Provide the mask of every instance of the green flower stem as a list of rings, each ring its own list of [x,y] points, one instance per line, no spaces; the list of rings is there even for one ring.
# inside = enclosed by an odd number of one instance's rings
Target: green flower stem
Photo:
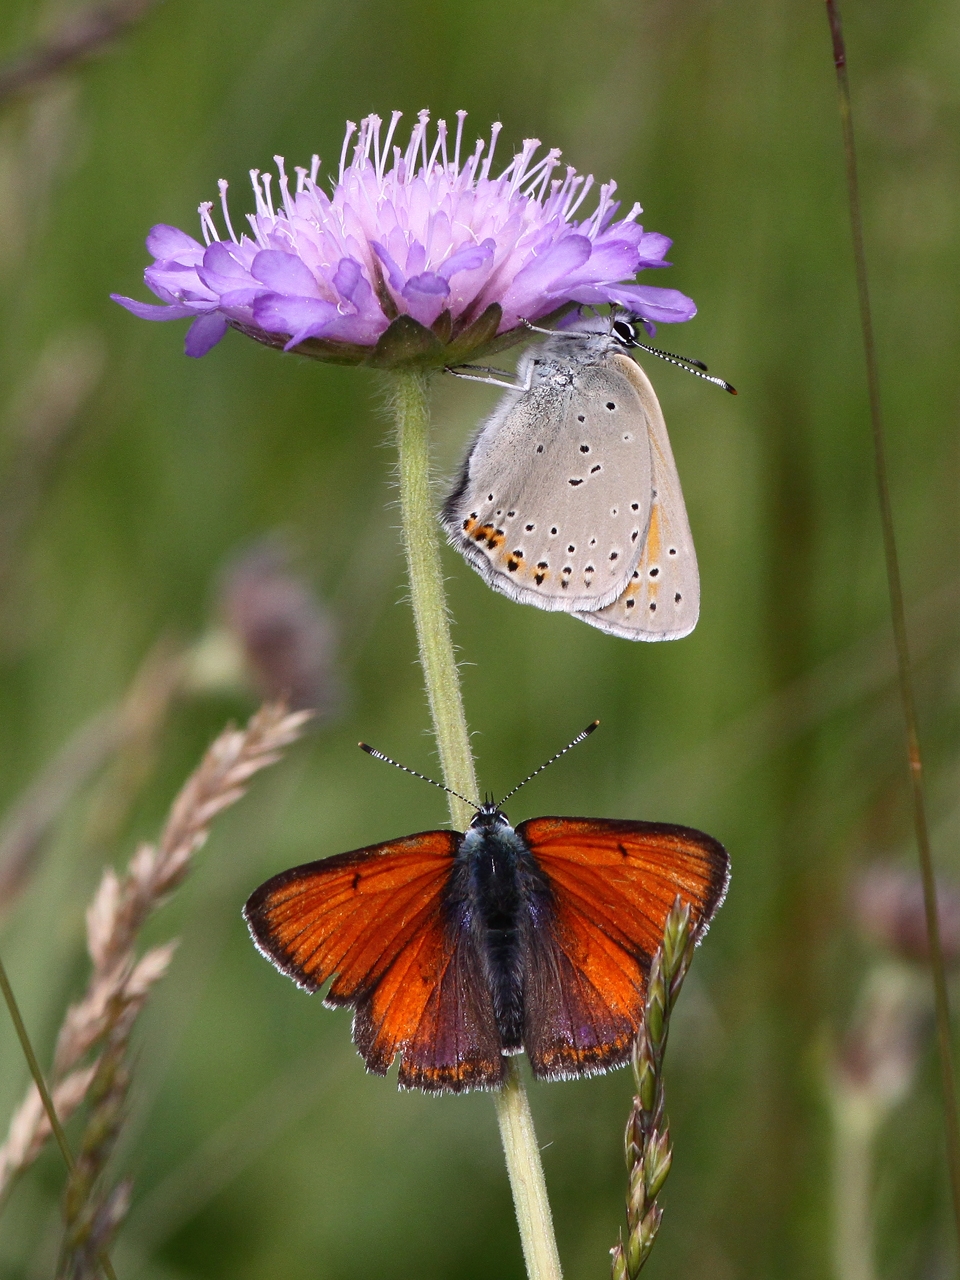
[[[62,1156],[71,1175],[75,1169],[75,1161],[24,1022],[4,965],[0,959],[0,989],[6,1003],[25,1057]],[[98,1260],[107,1280],[117,1280],[110,1259],[106,1252],[101,1252]]]
[[[430,481],[428,379],[421,373],[397,372],[394,402],[398,448],[402,527],[420,658],[446,786],[466,797],[479,796],[446,605]],[[561,1272],[540,1156],[526,1093],[514,1059],[507,1059],[507,1081],[496,1096],[497,1114],[529,1280],[560,1280]],[[471,806],[453,796],[448,797],[454,828],[465,830],[472,816]]]
[[[436,522],[430,484],[428,382],[425,374],[399,372],[395,399],[402,524],[417,638],[426,689],[445,782],[448,788],[470,799],[479,795],[450,630],[437,542]],[[455,828],[465,831],[473,814],[471,806],[450,795],[450,812]]]
[[[506,1058],[507,1078],[501,1090],[495,1095],[497,1115],[521,1238],[527,1273],[531,1280],[560,1280],[562,1275],[538,1144],[526,1091],[518,1069],[517,1058]]]

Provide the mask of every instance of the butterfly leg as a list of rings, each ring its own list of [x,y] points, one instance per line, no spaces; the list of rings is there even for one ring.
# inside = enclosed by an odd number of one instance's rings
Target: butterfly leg
[[[577,340],[582,339],[584,335],[582,330],[549,329],[537,325],[523,317],[519,317],[519,322],[530,332],[544,335],[552,338],[559,337],[565,337]],[[577,314],[584,319],[587,312],[592,312],[598,319],[602,317],[602,313],[594,307],[580,307]],[[605,317],[610,321],[611,328],[617,313],[614,309],[609,317]]]
[[[444,371],[464,380],[470,380],[503,389],[522,392],[529,391],[532,385],[532,377],[528,376],[527,381],[523,383],[515,379],[511,381],[504,380],[511,376],[500,369],[484,366],[462,365],[457,367],[445,366]],[[460,372],[469,369],[488,375],[500,375],[499,377],[491,376],[476,376],[472,373]]]
[[[545,335],[551,337],[568,337],[578,339],[583,339],[583,333],[579,331],[567,331],[543,328],[520,316],[520,322],[525,328],[531,332]]]

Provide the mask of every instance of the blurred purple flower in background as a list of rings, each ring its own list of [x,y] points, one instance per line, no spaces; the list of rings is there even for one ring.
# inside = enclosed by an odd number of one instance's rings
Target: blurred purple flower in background
[[[304,579],[292,570],[289,553],[282,540],[276,537],[262,540],[233,558],[220,579],[219,612],[241,648],[246,665],[259,694],[265,700],[285,700],[293,710],[312,709],[320,719],[328,719],[341,708],[343,691],[336,660],[336,626],[333,618]]]
[[[870,939],[904,960],[929,963],[929,942],[922,880],[917,872],[894,865],[875,863],[867,868],[854,883],[852,896],[854,913],[862,932]],[[952,968],[960,967],[960,884],[943,877],[937,877],[938,920],[945,962]]]
[[[635,284],[634,277],[644,267],[663,267],[670,239],[638,225],[639,204],[617,222],[616,182],[600,186],[595,210],[581,222],[573,221],[595,183],[569,167],[558,177],[559,149],[534,159],[541,143],[528,139],[499,176],[490,176],[500,125],[493,125],[488,148],[480,139],[465,160],[460,156],[466,112],[459,112],[455,139],[449,139],[445,122],[439,120],[432,146],[428,137],[429,113],[422,111],[405,151],[392,144],[401,113],[394,112],[384,138],[379,116],[362,120],[350,164],[346,157],[357,126],[348,121],[337,181],[330,196],[318,185],[319,158],[314,155],[310,171],[298,167],[293,191],[281,157],[275,157],[279,175],[275,193],[270,174],[251,171],[257,213],[248,216],[251,234],[236,235],[228,212],[225,180],[219,183],[226,238],[222,240],[209,202],[200,207],[204,245],[175,227],[156,225],[146,240],[155,261],[145,272],[145,281],[162,305],[112,295],[137,316],[154,320],[193,319],[186,341],[187,355],[204,356],[232,326],[269,345],[346,363],[451,363],[526,337],[520,321],[544,319],[573,304],[617,304],[653,323],[684,321],[696,314],[693,302],[679,291]]]

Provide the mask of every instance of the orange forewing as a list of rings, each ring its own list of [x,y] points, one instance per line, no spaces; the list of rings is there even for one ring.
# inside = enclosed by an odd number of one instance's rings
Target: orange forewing
[[[600,819],[540,818],[521,823],[517,829],[529,846],[553,891],[553,921],[540,931],[529,950],[525,1047],[536,1075],[551,1078],[581,1075],[625,1062],[640,1024],[650,960],[662,940],[666,918],[677,896],[690,905],[696,934],[700,937],[725,894],[729,862],[723,846],[701,832],[671,825]]]
[[[370,1070],[384,1074],[399,1052],[401,1059],[399,1082],[406,1087],[455,1090],[497,1085],[504,1075],[492,1005],[469,941],[450,931],[443,915],[443,897],[460,837],[448,831],[431,831],[340,855],[282,872],[254,891],[244,912],[257,946],[285,973],[312,992],[335,974],[324,1003],[332,1006],[351,1005],[355,1008],[354,1039]]]
[[[458,842],[451,832],[435,831],[361,849],[284,871],[258,888],[246,904],[245,915],[258,945],[279,968],[308,990],[316,990],[335,973],[340,974],[329,995],[338,1002],[379,979],[418,927],[437,910]]]

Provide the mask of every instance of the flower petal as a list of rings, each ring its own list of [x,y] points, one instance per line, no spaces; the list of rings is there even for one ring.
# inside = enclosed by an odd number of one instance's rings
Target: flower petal
[[[656,232],[643,232],[638,248],[639,257],[638,268],[647,267],[667,266],[671,264],[664,261],[664,256],[673,243],[671,238]]]
[[[226,319],[216,311],[198,317],[189,328],[185,340],[185,354],[194,358],[199,358],[208,353],[224,336],[228,327]]]
[[[253,260],[250,270],[254,277],[269,287],[272,292],[302,298],[320,298],[320,292],[316,278],[300,257],[278,250],[265,250],[258,253]]]
[[[427,260],[427,255],[425,247],[420,241],[414,241],[408,248],[405,265],[405,273],[408,280],[423,273]]]
[[[410,278],[402,291],[404,296],[409,298],[417,294],[431,295],[445,297],[449,292],[449,284],[441,275],[431,272],[426,272]]]
[[[591,241],[586,236],[568,235],[518,272],[507,292],[508,297],[515,294],[528,294],[533,295],[556,292],[562,285],[563,277],[575,271],[589,259],[592,249]]]
[[[355,316],[343,316],[351,335],[347,340],[354,342],[365,341],[358,334],[365,333],[373,343],[387,325],[387,320],[377,299],[359,263],[354,258],[343,258],[340,263],[331,283],[333,288],[355,309]]]
[[[117,294],[111,294],[110,298],[132,313],[140,318],[157,321],[164,321],[180,319],[190,316],[197,316],[197,305],[171,304],[163,305],[146,303]]]
[[[255,284],[249,286],[228,290],[220,295],[219,304],[220,309],[225,311],[240,308],[251,308],[259,297],[263,296],[265,289]]]
[[[637,252],[635,246],[625,241],[612,240],[601,244],[594,244],[589,258],[578,269],[568,273],[567,280],[571,286],[581,283],[618,282],[636,271]]]
[[[310,336],[322,336],[326,328],[338,319],[339,313],[335,305],[319,299],[302,297],[291,297],[285,294],[271,293],[258,298],[253,309],[255,323],[268,332],[290,334],[291,338],[290,346]]]
[[[383,244],[372,240],[372,247],[386,268],[390,287],[398,294],[402,293],[404,285],[404,276],[396,262]]]
[[[222,242],[214,242],[205,251],[202,262],[202,270],[197,274],[210,273],[231,281],[238,278],[248,281],[250,277],[249,269],[228,246]]]
[[[165,260],[180,257],[189,257],[199,258],[203,256],[204,246],[178,228],[165,224],[158,224],[151,229],[146,239],[146,247],[156,260]]]
[[[360,263],[350,257],[343,257],[338,264],[337,270],[331,282],[333,289],[342,297],[352,302],[354,295],[362,280],[362,269]]]
[[[195,266],[171,261],[156,263],[144,270],[144,281],[148,288],[164,301],[175,303],[190,303],[194,302],[216,304],[217,292],[208,288],[201,280]]]
[[[691,319],[696,313],[697,309],[694,301],[677,290],[641,285],[620,285],[605,287],[606,300],[617,303],[652,321],[667,323],[681,322]],[[578,297],[574,294],[574,301],[593,301]]]
[[[432,272],[425,272],[410,278],[402,290],[402,296],[407,304],[407,309],[410,316],[424,326],[430,326],[443,309],[450,290],[449,283],[437,274]]]
[[[494,255],[496,243],[492,238],[488,238],[478,245],[468,245],[461,248],[443,263],[438,270],[438,274],[448,281],[458,272],[479,269],[488,263]]]

